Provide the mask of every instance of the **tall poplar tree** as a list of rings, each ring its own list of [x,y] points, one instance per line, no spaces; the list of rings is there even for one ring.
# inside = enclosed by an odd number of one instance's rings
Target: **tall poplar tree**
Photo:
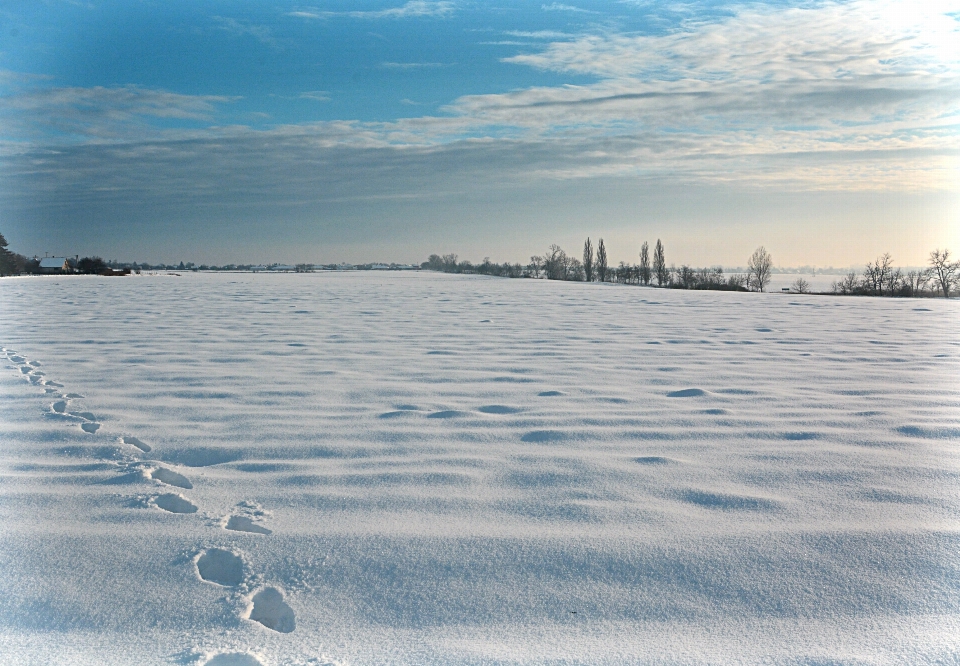
[[[607,255],[604,242],[602,238],[598,240],[596,263],[596,271],[598,280],[602,282],[606,281],[608,269],[608,264]]]
[[[649,284],[651,277],[651,273],[649,251],[648,243],[644,241],[641,247],[640,255],[639,276],[640,281],[645,285]]]
[[[653,262],[653,269],[659,286],[664,286],[669,280],[669,273],[665,263],[664,248],[662,242],[658,238],[655,248]]]
[[[585,280],[589,282],[593,281],[594,275],[594,251],[592,243],[589,237],[585,241],[583,252],[583,268],[585,276]]]

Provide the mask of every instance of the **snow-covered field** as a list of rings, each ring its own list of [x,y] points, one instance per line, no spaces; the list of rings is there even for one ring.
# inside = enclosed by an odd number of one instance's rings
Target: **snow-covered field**
[[[0,599],[0,661],[4,664],[753,664],[956,664],[960,657],[960,302],[700,292],[413,273],[323,273],[4,279],[0,285]]]

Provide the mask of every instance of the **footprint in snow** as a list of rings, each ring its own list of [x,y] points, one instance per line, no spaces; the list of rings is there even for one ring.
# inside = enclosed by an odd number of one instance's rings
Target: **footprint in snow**
[[[272,587],[267,587],[256,593],[252,598],[252,606],[249,611],[248,619],[258,622],[268,628],[281,633],[289,633],[295,631],[295,616],[293,610],[284,602],[282,592]]]
[[[186,489],[193,489],[192,484],[187,477],[166,468],[159,467],[150,473],[150,478],[165,484]]]
[[[136,437],[128,436],[121,437],[121,441],[125,444],[135,447],[144,452],[148,452],[151,451],[151,447],[140,440]]]
[[[234,587],[240,585],[243,581],[243,570],[244,566],[242,558],[234,552],[218,548],[210,548],[200,554],[195,563],[199,577],[205,581],[227,587]]]
[[[169,451],[164,456],[165,461],[190,467],[207,467],[229,462],[233,462],[242,458],[242,452],[234,449],[207,447],[197,447],[192,449],[185,449]]]
[[[266,535],[272,534],[272,530],[256,524],[252,518],[244,516],[233,515],[229,517],[225,527],[226,530]]]
[[[273,531],[256,523],[271,514],[266,511],[257,503],[248,499],[238,504],[235,509],[235,513],[227,517],[227,521],[223,526],[227,530],[251,533],[256,534],[271,534]]]
[[[188,514],[197,512],[198,507],[181,495],[173,493],[166,493],[153,498],[153,503],[159,508],[172,513]]]
[[[52,411],[59,414],[63,414],[65,411],[68,403],[64,400],[54,402],[51,406]]]
[[[80,423],[80,428],[85,432],[89,434],[95,434],[101,426],[101,424],[93,422],[86,422],[81,424]]]

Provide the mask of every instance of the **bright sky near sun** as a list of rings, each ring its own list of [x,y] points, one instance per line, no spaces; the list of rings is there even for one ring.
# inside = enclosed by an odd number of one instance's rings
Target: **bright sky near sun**
[[[465,258],[523,261],[556,241],[575,255],[586,236],[605,237],[613,260],[635,261],[640,242],[664,239],[669,262],[741,265],[758,244],[770,249],[778,265],[852,266],[889,250],[899,265],[920,265],[935,246],[960,250],[960,4],[938,0],[819,2],[632,2],[296,1],[10,0],[0,3],[0,229],[19,253],[95,254],[130,261],[258,262],[421,261],[432,252],[457,252]]]

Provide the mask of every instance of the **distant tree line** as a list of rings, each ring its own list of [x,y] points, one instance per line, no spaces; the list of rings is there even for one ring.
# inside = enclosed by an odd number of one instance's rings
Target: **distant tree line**
[[[639,263],[621,262],[615,267],[609,265],[606,246],[601,237],[596,244],[588,237],[584,243],[581,258],[568,255],[559,245],[554,244],[542,255],[531,256],[528,264],[494,263],[487,256],[480,265],[461,259],[455,254],[433,254],[421,265],[422,269],[449,273],[476,274],[515,278],[543,278],[553,280],[617,283],[680,289],[764,292],[769,285],[773,272],[773,258],[762,245],[749,258],[746,273],[725,274],[721,267],[698,268],[687,265],[666,264],[664,244],[658,238],[652,252],[646,241],[640,246]],[[899,296],[927,296],[941,294],[948,298],[952,290],[960,289],[960,262],[950,262],[950,251],[937,249],[930,254],[929,267],[905,272],[892,266],[892,257],[886,253],[867,266],[862,276],[852,272],[846,278],[833,284],[832,293],[858,295]],[[804,278],[798,278],[790,289],[796,293],[811,293],[810,285]]]
[[[929,266],[923,269],[904,271],[893,266],[893,259],[889,253],[885,253],[866,266],[861,275],[851,272],[841,280],[833,283],[832,288],[833,293],[848,295],[892,296],[909,297],[939,294],[948,299],[953,290],[960,288],[960,261],[950,261],[950,251],[937,249],[929,254]]]
[[[613,283],[688,289],[747,291],[753,283],[762,287],[768,283],[772,262],[765,250],[764,255],[769,261],[761,273],[762,281],[752,282],[749,274],[725,275],[721,267],[695,268],[685,265],[678,267],[666,264],[664,244],[658,239],[652,253],[647,242],[642,243],[639,255],[639,263],[620,262],[618,266],[610,266],[605,241],[601,237],[594,246],[592,239],[586,238],[580,258],[567,254],[559,245],[552,244],[544,254],[531,256],[528,264],[495,263],[486,258],[479,265],[460,259],[456,254],[432,255],[421,265],[422,269],[451,273],[466,273],[518,278],[543,278],[553,280]]]
[[[123,271],[139,273],[152,270],[181,271],[286,271],[299,273],[328,270],[408,270],[418,268],[412,265],[391,263],[339,264],[323,264],[299,263],[294,265],[230,264],[220,266],[181,261],[177,264],[153,264],[142,262],[119,262],[115,260],[105,260],[97,255],[92,257],[66,257],[68,271],[77,274],[116,274]],[[40,274],[40,258],[36,257],[30,258],[10,251],[6,239],[0,233],[0,276]]]
[[[30,273],[39,272],[39,259],[34,258],[32,259],[11,251],[8,248],[8,243],[0,232],[0,276],[16,275],[26,273]]]

